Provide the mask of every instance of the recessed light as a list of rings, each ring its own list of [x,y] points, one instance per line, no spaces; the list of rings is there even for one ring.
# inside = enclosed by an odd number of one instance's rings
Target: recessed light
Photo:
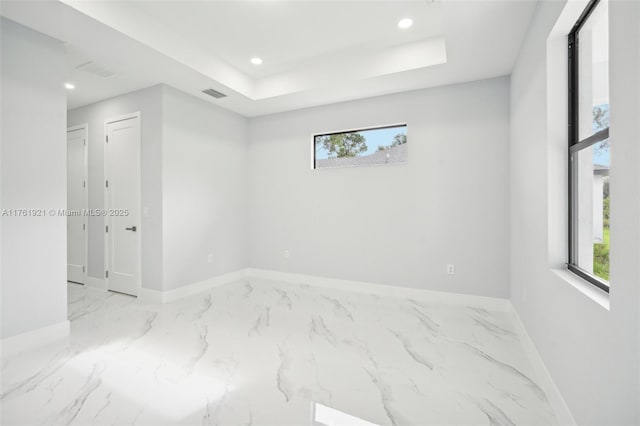
[[[263,63],[262,59],[258,57],[253,57],[255,58],[251,58],[250,62],[255,65],[261,65]]]
[[[404,18],[406,19],[401,19],[398,23],[398,27],[402,29],[406,29],[412,26],[413,24],[413,20],[409,18]]]
[[[69,90],[71,90],[75,89],[75,85],[71,83],[65,83],[65,88]]]

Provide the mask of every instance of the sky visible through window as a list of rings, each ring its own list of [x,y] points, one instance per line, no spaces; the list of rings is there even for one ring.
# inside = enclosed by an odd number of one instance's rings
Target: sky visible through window
[[[594,107],[594,118],[592,126],[594,132],[600,131],[609,126],[609,105],[604,104],[602,105],[598,105]],[[610,167],[610,149],[609,140],[594,145],[593,154],[593,163],[599,165]]]
[[[601,217],[597,223],[600,230],[594,230],[593,253],[593,273],[597,276],[607,281],[609,280],[609,251],[610,241],[609,218],[609,179],[608,172],[600,187],[603,192],[602,197],[602,206],[596,206],[596,211],[601,209]],[[610,169],[610,140],[606,139],[595,144],[592,150],[592,160],[594,165],[604,166]],[[593,117],[592,128],[594,133],[609,127],[609,104],[601,104],[593,107]]]
[[[357,132],[365,138],[367,150],[358,154],[358,156],[365,156],[373,154],[378,151],[378,146],[388,146],[392,144],[396,135],[401,134],[406,135],[406,126],[402,125],[397,127],[366,130]],[[325,159],[329,158],[329,152],[323,148],[322,144],[316,144],[315,148],[316,152],[316,159]],[[355,133],[353,132],[345,132],[345,134],[350,133]]]

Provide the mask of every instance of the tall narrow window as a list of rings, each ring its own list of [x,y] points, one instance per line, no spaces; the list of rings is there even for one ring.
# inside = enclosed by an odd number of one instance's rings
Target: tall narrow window
[[[569,269],[605,291],[609,292],[609,172],[611,167],[609,129],[609,45],[608,0],[592,0],[588,5],[569,35],[569,192]]]

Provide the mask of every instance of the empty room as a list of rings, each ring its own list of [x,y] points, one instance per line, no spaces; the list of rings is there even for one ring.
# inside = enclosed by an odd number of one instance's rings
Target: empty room
[[[640,0],[0,0],[0,425],[252,425],[275,426],[579,425],[640,426]]]

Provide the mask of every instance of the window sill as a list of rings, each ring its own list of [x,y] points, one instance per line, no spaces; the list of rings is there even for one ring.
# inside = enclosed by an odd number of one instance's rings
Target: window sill
[[[553,273],[599,305],[608,311],[610,308],[610,299],[608,294],[601,290],[591,283],[583,279],[577,275],[566,269],[551,268]]]

